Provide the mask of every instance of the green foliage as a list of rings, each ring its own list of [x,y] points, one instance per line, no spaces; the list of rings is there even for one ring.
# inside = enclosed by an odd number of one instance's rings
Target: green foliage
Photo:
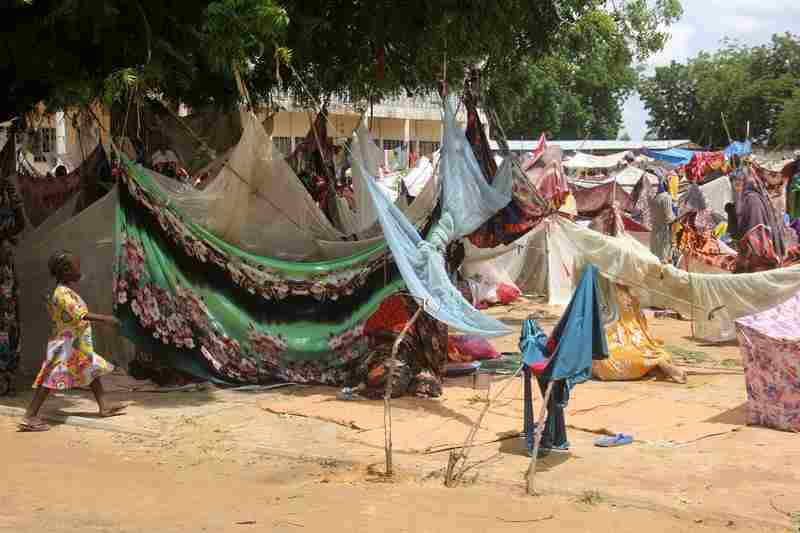
[[[791,98],[784,102],[784,106],[778,117],[775,139],[778,144],[786,146],[796,146],[800,145],[800,89],[796,89]]]
[[[680,2],[670,0],[649,4],[644,1],[621,2],[610,11],[605,4],[594,2],[572,23],[562,26],[557,45],[543,57],[528,56],[499,83],[492,84],[489,90],[490,104],[500,111],[501,117],[508,123],[503,127],[511,138],[532,138],[544,131],[549,137],[574,138],[616,138],[622,123],[622,103],[637,87],[638,73],[633,64],[662,49],[668,35],[664,29],[681,15]]]
[[[688,138],[706,146],[723,146],[729,141],[722,119],[723,112],[732,137],[739,139],[746,137],[748,121],[752,139],[767,144],[798,144],[798,129],[793,122],[792,105],[796,92],[800,87],[800,37],[789,34],[772,36],[771,43],[751,48],[730,41],[714,54],[702,53],[685,64],[673,64],[659,68],[642,82],[639,91],[651,118],[648,124],[649,129],[663,138]]]
[[[274,58],[287,56],[278,50],[287,22],[285,11],[273,0],[224,0],[199,2],[151,0],[38,0],[0,6],[0,27],[5,38],[5,53],[0,54],[0,74],[9,81],[0,104],[0,116],[18,115],[43,99],[52,110],[71,105],[83,105],[93,100],[120,101],[132,92],[148,87],[168,99],[196,105],[211,103],[229,107],[239,100],[232,74],[232,69],[267,56],[274,63]]]
[[[100,99],[107,103],[125,104],[130,98],[154,94],[195,107],[211,104],[227,108],[241,102],[234,74],[239,72],[254,104],[269,103],[276,88],[285,88],[298,98],[318,101],[335,92],[347,93],[357,106],[402,92],[417,94],[434,92],[444,78],[452,90],[459,91],[469,69],[480,69],[482,103],[498,109],[510,133],[529,136],[539,131],[577,137],[590,136],[615,137],[621,123],[621,102],[636,86],[637,74],[631,65],[661,48],[667,36],[665,28],[681,15],[679,0],[619,0],[610,4],[603,0],[497,0],[490,2],[359,0],[209,0],[196,2],[153,0],[20,0],[0,7],[0,26],[7,37],[7,54],[0,55],[0,74],[11,80],[0,103],[0,117],[20,113],[42,99],[53,109]]]

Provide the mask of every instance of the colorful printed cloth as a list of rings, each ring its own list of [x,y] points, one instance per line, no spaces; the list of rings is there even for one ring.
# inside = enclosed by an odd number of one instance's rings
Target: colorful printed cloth
[[[646,319],[641,312],[638,300],[623,286],[614,284],[613,288],[619,307],[619,320],[606,328],[609,353],[609,358],[604,360],[594,360],[592,364],[592,373],[596,379],[607,381],[639,380],[658,367],[662,363],[672,363],[672,356],[663,349],[663,342],[650,336]]]
[[[391,396],[397,397],[409,394],[420,396],[437,397],[442,393],[441,375],[448,358],[448,326],[437,321],[423,311],[409,329],[398,347],[397,359],[400,364],[395,370]],[[415,301],[407,296],[394,295],[383,302],[380,308],[367,323],[365,331],[369,338],[369,354],[360,361],[354,373],[354,378],[364,384],[363,395],[370,398],[380,398],[384,396],[388,365],[397,336],[417,309]],[[391,318],[396,314],[402,318],[402,322]]]
[[[91,324],[86,320],[88,308],[80,296],[73,290],[60,284],[54,291],[48,303],[48,310],[55,327],[47,345],[47,355],[40,371],[33,384],[33,388],[43,387],[61,390],[88,386],[97,378],[112,372],[114,367],[95,352],[94,349]]]
[[[700,230],[689,220],[684,222],[677,246],[679,251],[686,257],[690,257],[702,262],[707,265],[731,272],[734,272],[737,259],[737,255],[723,252],[718,238],[715,237],[713,232],[706,229]]]
[[[513,172],[511,201],[507,205],[469,236],[470,242],[479,248],[490,248],[511,243],[532,229],[549,211],[546,201],[542,199],[536,186],[517,164],[513,166]],[[491,183],[497,171],[497,166],[477,110],[477,103],[467,90],[464,101],[467,110],[468,122],[465,134],[471,146],[477,160],[487,180]],[[560,149],[553,151],[547,151],[548,155],[540,153],[535,166],[549,182],[557,180],[559,175],[563,181]]]
[[[781,265],[781,261],[778,257],[775,250],[770,232],[764,224],[759,224],[743,235],[738,244],[739,252],[736,263],[735,269],[735,273],[745,273],[758,272],[777,268]]]
[[[690,181],[702,182],[705,177],[714,171],[721,171],[725,172],[727,169],[726,161],[724,152],[695,152],[690,161],[686,166],[686,175]]]
[[[744,363],[747,392],[747,424],[764,426],[787,431],[800,431],[800,325],[797,320],[800,315],[800,294],[788,301],[767,311],[739,319],[735,323]]]

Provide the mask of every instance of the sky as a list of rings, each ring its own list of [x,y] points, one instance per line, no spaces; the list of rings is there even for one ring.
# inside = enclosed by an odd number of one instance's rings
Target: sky
[[[701,51],[711,52],[718,49],[722,40],[727,37],[737,40],[746,45],[757,45],[767,43],[773,34],[789,32],[800,34],[800,0],[682,0],[684,13],[682,19],[671,26],[671,38],[663,50],[648,60],[647,66],[650,71],[656,67],[666,65],[673,61],[683,62]],[[626,130],[633,140],[642,140],[646,132],[647,113],[637,95],[633,95],[624,105],[623,116]]]

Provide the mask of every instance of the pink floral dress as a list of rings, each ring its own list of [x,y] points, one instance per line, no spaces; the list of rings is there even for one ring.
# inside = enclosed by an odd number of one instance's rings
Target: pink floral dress
[[[33,385],[34,389],[40,386],[61,390],[87,386],[97,378],[113,372],[113,366],[103,358],[94,352],[92,329],[86,318],[88,311],[86,304],[76,292],[60,284],[55,290],[48,304],[48,309],[54,324],[53,332],[48,342],[46,359]]]

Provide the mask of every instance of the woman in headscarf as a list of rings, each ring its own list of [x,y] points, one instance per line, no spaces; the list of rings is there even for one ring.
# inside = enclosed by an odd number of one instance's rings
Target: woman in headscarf
[[[651,243],[651,252],[659,258],[664,263],[670,262],[672,257],[672,224],[675,220],[672,197],[668,191],[668,185],[666,180],[661,180],[658,187],[658,191],[652,202],[650,209],[650,215],[652,224]]]
[[[751,171],[746,171],[742,193],[736,206],[736,212],[739,232],[741,236],[738,271],[758,271],[778,267],[786,253],[782,220],[778,219],[765,191],[755,175]]]

